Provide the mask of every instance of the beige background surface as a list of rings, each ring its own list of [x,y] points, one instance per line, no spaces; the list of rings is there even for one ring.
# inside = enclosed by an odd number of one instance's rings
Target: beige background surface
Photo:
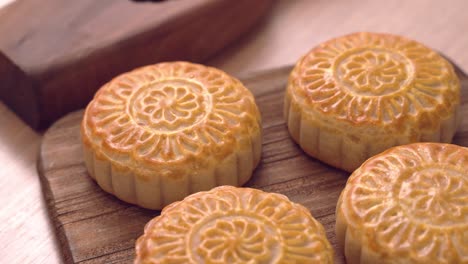
[[[468,1],[460,0],[430,1],[426,0],[348,1],[318,0],[278,0],[269,16],[249,34],[207,63],[221,68],[236,76],[247,72],[275,67],[295,62],[297,58],[316,44],[329,38],[356,31],[377,31],[401,34],[419,41],[447,55],[468,72],[468,17],[466,13]],[[0,102],[0,203],[2,207],[0,214],[0,263],[59,263],[61,259],[53,230],[49,222],[36,170],[36,156],[42,134],[33,131],[28,127]],[[0,7],[4,4],[12,0],[0,0]]]
[[[15,0],[0,0],[0,8],[1,8],[14,1]]]

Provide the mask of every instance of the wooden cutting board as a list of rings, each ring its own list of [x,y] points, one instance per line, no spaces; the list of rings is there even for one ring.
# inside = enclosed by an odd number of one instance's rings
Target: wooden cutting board
[[[40,152],[38,168],[50,215],[54,223],[66,262],[71,263],[130,263],[134,256],[134,242],[142,234],[145,223],[160,212],[147,210],[122,202],[101,190],[95,182],[88,176],[82,157],[79,133],[80,122],[83,112],[79,111],[66,116],[54,124],[45,134]],[[284,93],[287,79],[291,66],[260,73],[242,79],[243,83],[252,91],[262,114],[264,131],[262,160],[251,180],[245,185],[267,191],[281,193],[289,197],[292,201],[300,203],[309,208],[314,217],[324,225],[328,237],[335,249],[337,263],[344,263],[343,255],[337,250],[334,231],[335,221],[335,208],[338,197],[344,186],[349,174],[333,168],[305,155],[289,136],[282,114]],[[463,88],[462,111],[463,121],[454,140],[455,144],[468,146],[468,81],[468,76],[459,71]]]
[[[34,128],[44,128],[53,121],[67,113],[84,107],[98,88],[113,77],[136,67],[161,61],[184,60],[199,62],[214,54],[250,29],[268,9],[273,0],[171,0],[147,1],[125,0],[80,0],[74,1],[52,0],[18,0],[0,11],[0,98],[27,123]]]

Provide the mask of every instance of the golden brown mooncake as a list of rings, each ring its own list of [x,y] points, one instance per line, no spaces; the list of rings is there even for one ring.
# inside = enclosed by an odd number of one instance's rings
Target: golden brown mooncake
[[[206,192],[201,192],[191,195],[183,200],[172,204],[163,209],[161,215],[151,220],[145,227],[144,234],[136,241],[136,257],[135,264],[163,263],[182,264],[198,263],[221,264],[228,264],[254,263],[258,264],[301,263],[308,264],[319,263],[324,264],[333,263],[334,252],[326,237],[323,226],[313,218],[307,209],[301,205],[292,202],[284,195],[264,192],[256,189],[227,186],[221,186]]]
[[[451,64],[435,52],[419,43],[399,36],[373,33],[356,33],[327,41],[314,48],[299,60],[289,77],[284,107],[284,113],[290,134],[306,153],[330,165],[351,172],[357,168],[368,158],[393,146],[424,141],[450,143],[459,123],[460,83]]]
[[[345,254],[347,263],[351,264],[380,263],[384,264],[397,263],[432,263],[445,264],[468,263],[468,148],[449,144],[435,143],[413,143],[413,144],[395,147],[369,159],[351,175],[338,201],[336,216],[336,231],[337,239]]]
[[[213,188],[220,185],[243,185],[251,176],[252,172],[259,162],[261,154],[261,117],[252,94],[240,81],[217,69],[187,62],[167,62],[143,67],[119,76],[103,86],[86,108],[81,129],[85,160],[90,176],[95,179],[101,188],[127,202],[151,209],[159,209],[192,193]]]

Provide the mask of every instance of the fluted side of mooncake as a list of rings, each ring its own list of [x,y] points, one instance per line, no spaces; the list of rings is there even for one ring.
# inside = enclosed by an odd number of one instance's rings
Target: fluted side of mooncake
[[[290,76],[285,97],[284,112],[289,131],[292,137],[308,154],[336,167],[351,172],[358,167],[368,158],[390,147],[415,142],[428,141],[450,143],[460,122],[459,110],[460,104],[460,83],[451,65],[437,53],[414,41],[394,35],[371,33],[356,33],[325,42],[313,49],[298,62]]]
[[[468,148],[454,145],[438,143],[415,143],[409,145],[394,147],[370,159],[351,175],[338,201],[336,216],[336,232],[338,241],[344,251],[348,264],[382,263],[386,264],[395,263],[437,263],[441,264],[468,263]]]
[[[164,206],[197,191],[208,190],[219,185],[242,185],[249,179],[261,156],[261,118],[253,96],[240,82],[219,70],[197,64],[182,62],[172,62],[153,65],[137,69],[116,78],[102,87],[87,108],[82,123],[82,137],[86,165],[90,174],[104,190],[114,194],[122,200],[152,209],[160,209]]]

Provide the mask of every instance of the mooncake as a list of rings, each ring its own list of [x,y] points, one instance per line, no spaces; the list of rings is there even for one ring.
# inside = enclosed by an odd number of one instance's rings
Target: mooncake
[[[417,142],[437,142],[450,143],[460,121],[459,109],[460,105],[460,82],[451,64],[431,49],[415,41],[395,35],[372,33],[355,33],[327,41],[317,46],[299,60],[289,76],[284,106],[284,114],[289,131],[293,139],[308,154],[332,166],[351,172],[360,166],[366,159],[391,147]]]
[[[255,189],[226,186],[221,186],[206,192],[200,192],[189,196],[182,201],[176,202],[163,209],[161,215],[151,220],[145,227],[144,234],[136,241],[136,255],[135,264],[160,263],[183,263],[232,264],[251,263],[262,264],[285,263],[308,264],[319,263],[324,264],[333,263],[334,252],[326,237],[324,229],[321,224],[314,219],[306,208],[290,201],[283,195],[265,192]]]
[[[242,186],[251,176],[252,172],[259,162],[261,154],[261,117],[252,94],[240,81],[217,69],[187,62],[167,62],[143,67],[121,75],[112,80],[101,88],[87,107],[83,119],[81,129],[85,163],[89,173],[102,189],[127,202],[151,209],[159,209],[190,194],[222,185]]]
[[[432,263],[445,264],[468,263],[468,148],[449,144],[437,143],[415,143],[407,145],[394,147],[369,159],[351,175],[338,201],[336,216],[336,237],[344,253],[348,264],[380,263],[384,264],[397,263]]]

